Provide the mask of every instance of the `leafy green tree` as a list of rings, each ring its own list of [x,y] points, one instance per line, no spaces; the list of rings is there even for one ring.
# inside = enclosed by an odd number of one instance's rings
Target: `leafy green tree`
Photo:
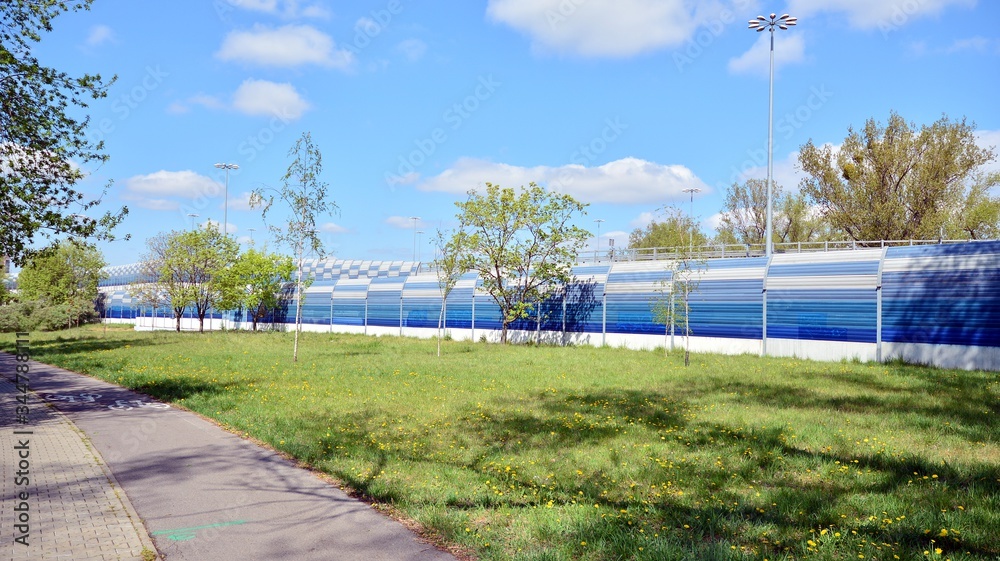
[[[250,207],[262,207],[262,217],[266,220],[275,203],[275,193],[286,206],[290,214],[282,226],[269,224],[269,228],[277,243],[288,245],[294,252],[297,266],[296,279],[296,309],[295,332],[293,347],[293,362],[297,362],[298,339],[301,328],[301,310],[304,285],[302,277],[303,259],[307,248],[318,257],[325,256],[325,249],[317,234],[316,217],[333,214],[338,208],[335,202],[327,199],[328,184],[320,179],[323,168],[321,151],[313,142],[309,132],[304,132],[288,153],[294,159],[281,179],[282,187],[278,190],[262,186],[251,193]]]
[[[157,268],[155,278],[169,296],[177,321],[177,329],[180,329],[180,318],[186,305],[193,305],[199,320],[199,331],[204,332],[204,317],[210,309],[216,306],[222,296],[219,284],[222,273],[236,260],[239,250],[237,242],[223,233],[213,224],[209,224],[197,230],[176,231],[161,237],[154,238],[149,245],[153,255],[146,265]]]
[[[953,218],[950,229],[950,237],[967,237],[974,240],[991,239],[1000,239],[1000,197],[990,197],[991,186],[1000,185],[1000,171],[989,174],[983,173],[978,175],[972,184],[965,199],[957,215]]]
[[[105,276],[103,270],[106,264],[101,252],[91,245],[65,239],[57,245],[35,254],[18,275],[18,292],[20,301],[34,301],[48,307],[65,307],[67,314],[67,327],[94,312],[94,303],[98,294],[98,284]]]
[[[147,239],[147,252],[142,258],[140,267],[142,280],[129,284],[129,293],[142,304],[151,306],[155,309],[165,304],[171,309],[177,333],[181,331],[181,321],[185,310],[189,305],[193,305],[193,294],[186,283],[181,264],[175,260],[171,261],[171,267],[167,267],[169,240],[181,232],[161,233]]]
[[[646,227],[633,230],[629,237],[629,248],[633,249],[648,248],[675,248],[688,247],[693,244],[696,248],[708,244],[708,239],[700,230],[695,220],[678,207],[669,206],[662,209],[663,217],[660,221],[653,220]]]
[[[663,324],[665,328],[665,339],[671,335],[676,328],[680,328],[685,336],[685,346],[684,363],[686,367],[690,365],[690,339],[692,332],[690,325],[690,306],[692,295],[697,290],[706,262],[697,257],[694,249],[681,247],[678,258],[670,262],[670,278],[661,281],[654,299],[652,309],[654,322]],[[671,348],[665,344],[665,353]]]
[[[10,0],[0,4],[0,170],[0,251],[21,266],[32,255],[37,236],[50,240],[69,236],[78,240],[112,240],[112,228],[119,224],[127,212],[126,207],[95,220],[82,214],[98,205],[103,194],[92,200],[73,187],[86,175],[82,168],[91,162],[104,163],[108,157],[103,151],[103,142],[88,139],[89,118],[85,116],[89,101],[104,98],[111,81],[106,82],[98,75],[74,76],[42,65],[33,53],[33,45],[40,42],[43,33],[52,31],[54,19],[66,11],[88,10],[93,0],[71,2],[52,0]]]
[[[443,335],[444,322],[446,317],[446,306],[448,297],[465,271],[463,264],[465,248],[467,241],[467,234],[462,226],[450,237],[440,230],[437,233],[437,244],[440,249],[440,256],[434,263],[442,298],[442,304],[439,314],[437,356],[441,357],[441,342]]]
[[[136,281],[128,285],[127,290],[135,302],[143,306],[148,306],[152,308],[154,317],[153,323],[158,315],[159,307],[172,304],[169,294],[169,290],[165,287],[164,283],[156,282]],[[174,316],[178,321],[177,330],[180,331],[179,318],[183,314],[184,306],[180,306],[180,312],[174,311]]]
[[[295,265],[290,257],[249,249],[240,255],[233,264],[219,276],[218,284],[221,296],[217,307],[222,310],[244,309],[252,322],[252,330],[256,332],[259,321],[281,304],[283,286],[291,280]]]
[[[546,191],[533,182],[518,191],[487,182],[485,194],[469,191],[468,201],[455,203],[459,210],[457,216],[462,228],[451,237],[464,248],[461,268],[478,272],[483,281],[483,286],[500,308],[502,321],[501,341],[506,344],[509,325],[516,320],[529,317],[535,306],[571,279],[571,268],[590,233],[570,223],[587,207],[569,195]]]
[[[12,292],[8,289],[8,276],[6,273],[0,272],[0,306],[6,305],[13,301],[13,296]]]
[[[861,132],[849,127],[848,135],[838,150],[828,145],[817,147],[810,141],[801,147],[799,161],[802,169],[809,177],[802,182],[802,190],[813,204],[817,205],[832,228],[842,231],[852,240],[896,240],[937,238],[961,214],[957,211],[968,200],[969,190],[985,164],[996,159],[996,151],[976,145],[975,126],[963,120],[951,121],[946,115],[933,124],[917,127],[893,111],[885,125],[869,118]],[[986,178],[986,190],[998,184],[997,175]]]
[[[754,246],[764,246],[766,231],[767,180],[750,179],[741,184],[735,182],[727,190],[723,205],[717,239],[724,243],[735,243]],[[786,193],[778,183],[772,185],[773,243],[790,243],[815,241],[829,239],[830,234],[821,217],[812,210],[804,194]]]

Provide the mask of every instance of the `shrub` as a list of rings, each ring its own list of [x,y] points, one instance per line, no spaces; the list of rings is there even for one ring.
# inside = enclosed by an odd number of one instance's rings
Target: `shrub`
[[[91,302],[82,302],[75,305],[65,304],[47,306],[37,302],[16,302],[6,305],[0,306],[0,332],[33,331],[52,331],[66,328],[71,321],[73,325],[95,322],[99,317]]]
[[[0,332],[30,331],[33,326],[30,320],[30,316],[34,307],[34,303],[11,303],[9,304],[0,306]]]

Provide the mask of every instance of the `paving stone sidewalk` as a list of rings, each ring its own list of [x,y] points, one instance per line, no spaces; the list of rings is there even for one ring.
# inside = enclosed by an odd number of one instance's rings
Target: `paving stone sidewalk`
[[[270,450],[243,439],[190,412],[184,411],[110,383],[31,361],[31,388],[45,397],[87,437],[87,442],[105,461],[115,487],[95,476],[87,480],[114,498],[114,489],[134,507],[160,555],[170,561],[248,561],[252,560],[329,561],[455,561],[455,557],[422,540],[410,530]],[[122,527],[120,522],[108,522],[91,500],[77,501],[68,486],[65,495],[51,496],[52,502],[84,503],[61,524],[79,532],[77,525]],[[3,532],[9,535],[13,476],[5,471]],[[61,528],[43,525],[41,517],[32,532],[63,544]],[[24,557],[34,559],[116,559],[120,557],[84,557],[70,544],[64,544],[67,557]],[[14,357],[0,351],[0,375],[13,378]],[[11,437],[6,437],[3,463],[6,470],[15,465]],[[87,464],[96,456],[85,448],[73,453],[78,464]],[[58,490],[57,475],[39,472],[39,481]],[[82,543],[89,547],[108,546],[108,542],[88,534]],[[5,435],[13,435],[13,414],[4,408]],[[14,389],[7,385],[2,395],[5,408],[14,404]],[[43,456],[56,454],[38,444],[39,466]],[[123,502],[107,511],[130,508]],[[2,544],[5,551],[9,548],[6,535]],[[33,421],[38,431],[42,416]],[[36,402],[34,410],[48,409]]]
[[[0,443],[0,467],[2,471],[2,511],[0,515],[0,559],[23,560],[66,560],[121,561],[141,560],[142,550],[154,551],[153,544],[135,511],[100,455],[71,421],[32,392],[27,394],[28,424],[17,423],[18,387],[5,377],[0,377],[0,425],[3,437]],[[27,528],[16,528],[25,512]],[[22,537],[27,546],[15,541],[15,537]],[[26,500],[21,500],[20,493],[28,492]],[[27,431],[32,434],[14,434]]]

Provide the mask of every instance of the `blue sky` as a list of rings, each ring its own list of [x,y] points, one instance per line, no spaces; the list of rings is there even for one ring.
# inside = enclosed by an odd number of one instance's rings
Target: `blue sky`
[[[464,1],[182,0],[160,3],[97,0],[91,11],[62,15],[37,49],[43,62],[71,72],[119,76],[106,99],[91,104],[92,138],[104,139],[110,162],[90,170],[83,189],[95,193],[110,180],[115,181],[101,206],[110,210],[126,204],[131,212],[119,231],[133,238],[100,246],[110,264],[134,263],[144,251],[146,239],[159,232],[223,218],[225,172],[212,167],[219,161],[241,166],[229,176],[229,230],[246,244],[252,235],[258,246],[269,237],[259,211],[247,208],[247,192],[260,185],[276,187],[289,162],[287,152],[303,131],[310,131],[324,156],[326,182],[341,212],[320,221],[329,254],[346,259],[412,259],[414,251],[414,216],[420,217],[420,258],[432,259],[431,233],[453,225],[456,201],[487,181],[515,187],[532,181],[571,194],[591,205],[579,224],[594,233],[601,218],[601,246],[625,245],[629,231],[650,221],[665,204],[689,205],[682,188],[700,188],[692,210],[711,234],[726,186],[745,177],[766,177],[767,117],[767,34],[747,30],[747,19],[773,11],[798,16],[800,25],[776,36],[774,176],[785,188],[796,185],[795,152],[806,141],[837,144],[870,116],[884,122],[892,110],[921,125],[946,115],[976,122],[983,145],[1000,146],[1000,30],[1000,3],[974,0],[796,0],[768,3],[745,0],[508,0]]]

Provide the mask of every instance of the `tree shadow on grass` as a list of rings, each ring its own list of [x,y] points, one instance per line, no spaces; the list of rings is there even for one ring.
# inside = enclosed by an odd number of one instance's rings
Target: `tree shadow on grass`
[[[993,559],[1000,554],[1000,544],[994,540],[993,528],[1000,511],[995,499],[1000,493],[1000,466],[981,465],[961,468],[931,462],[918,456],[897,458],[881,454],[846,456],[801,449],[787,443],[780,428],[748,431],[718,425],[713,434],[691,444],[690,453],[732,458],[738,451],[742,466],[717,475],[723,484],[688,499],[670,495],[656,501],[632,500],[624,507],[595,491],[581,486],[582,496],[568,495],[581,503],[611,508],[572,525],[565,543],[586,543],[588,548],[601,547],[607,557],[745,559],[748,548],[765,557],[780,557],[790,545],[793,555],[811,539],[819,540],[816,529],[833,528],[843,533],[845,542],[830,547],[853,557],[859,546],[874,547],[886,557],[879,545],[889,546],[907,559],[930,547],[932,538],[945,550],[966,552],[975,559]],[[936,536],[939,528],[954,528],[944,510],[954,511],[956,504],[968,505],[976,519],[962,518],[962,538]],[[852,466],[854,472],[879,475],[855,480],[806,473],[806,466]],[[683,474],[673,473],[674,480],[713,479],[709,466],[689,465]],[[646,485],[657,482],[656,468],[636,478]],[[635,555],[639,547],[648,552],[679,550],[685,553]],[[910,518],[885,522],[901,512],[910,512]],[[747,489],[756,489],[761,498],[755,501]],[[934,479],[925,479],[923,474],[935,474]],[[649,537],[659,532],[660,540]],[[573,557],[586,553],[582,548]]]
[[[607,391],[563,396],[544,393],[528,399],[502,399],[474,408],[470,408],[460,416],[476,437],[475,441],[490,454],[520,453],[533,449],[543,449],[554,453],[574,447],[592,445],[618,437],[633,422],[653,430],[676,429],[686,425],[682,412],[687,409],[686,403],[658,393],[621,389],[612,389]]]
[[[99,351],[109,351],[135,347],[157,346],[176,343],[175,341],[157,340],[150,338],[140,338],[129,340],[125,340],[114,338],[104,338],[92,336],[86,336],[66,338],[60,336],[53,339],[32,339],[29,346],[32,359],[43,361],[46,356],[67,356]],[[8,350],[13,351],[13,345]]]
[[[487,518],[496,513],[498,524],[521,511],[553,505],[568,512],[558,534],[550,538],[538,537],[536,558],[571,559],[599,553],[598,558],[699,559],[745,559],[749,552],[776,557],[804,554],[805,544],[819,528],[835,527],[845,541],[830,545],[835,556],[858,554],[858,548],[889,544],[904,558],[917,556],[934,539],[925,530],[952,527],[944,506],[963,505],[969,510],[960,543],[937,542],[950,551],[968,551],[971,558],[991,559],[1000,554],[1000,546],[992,539],[993,521],[1000,519],[1000,467],[993,465],[945,466],[913,453],[897,456],[884,453],[839,454],[797,446],[784,427],[748,427],[694,422],[688,402],[677,394],[612,388],[565,395],[549,393],[470,404],[453,418],[454,451],[431,442],[432,429],[397,433],[384,427],[385,422],[410,429],[420,423],[414,416],[372,407],[334,419],[313,412],[304,414],[278,430],[309,432],[330,426],[329,435],[292,453],[314,465],[321,464],[368,499],[418,507],[439,506],[454,511],[482,511]],[[634,435],[651,434],[651,450],[626,453],[627,469],[611,459],[591,463],[580,477],[564,473],[538,485],[548,468],[533,471],[525,465],[530,459],[566,456],[600,450],[627,430]],[[806,390],[793,391],[776,384],[743,384],[724,388],[739,399],[776,407],[834,409],[831,399]],[[414,497],[404,484],[396,485],[377,476],[383,471],[405,471],[412,461],[430,465],[425,473],[460,474],[439,493]],[[875,411],[903,406],[867,397],[849,406]],[[887,524],[880,519],[905,512],[908,519]],[[370,464],[364,471],[348,473],[359,459]],[[506,491],[501,495],[489,492],[488,479]],[[507,473],[495,462],[523,465]],[[698,395],[701,390],[689,387],[683,395]],[[664,433],[675,440],[658,441]],[[623,479],[635,483],[633,491]]]
[[[957,434],[971,442],[1000,442],[1000,425],[995,421],[1000,415],[1000,399],[990,388],[990,379],[970,373],[967,377],[947,371],[906,367],[909,375],[919,376],[921,383],[910,387],[879,381],[875,377],[855,376],[843,377],[826,373],[804,373],[804,377],[823,377],[843,385],[842,395],[830,395],[822,390],[813,390],[777,383],[754,383],[725,380],[706,382],[703,391],[731,394],[730,399],[738,403],[785,409],[823,411],[880,416],[898,415],[915,416],[925,419],[928,426],[947,427],[948,432]]]

